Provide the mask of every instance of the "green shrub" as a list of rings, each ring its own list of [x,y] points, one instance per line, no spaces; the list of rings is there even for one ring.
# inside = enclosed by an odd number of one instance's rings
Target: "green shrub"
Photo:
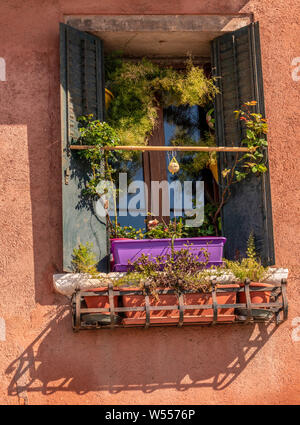
[[[247,244],[246,257],[239,261],[224,260],[227,268],[228,268],[241,283],[247,278],[255,282],[259,282],[267,277],[268,273],[268,267],[264,267],[261,263],[257,256],[255,249],[255,245],[253,233],[251,231]]]
[[[97,275],[98,273],[96,266],[98,261],[94,252],[92,250],[94,244],[87,242],[84,246],[81,242],[78,247],[73,249],[72,260],[73,271],[76,273],[85,273],[91,275],[92,277]]]

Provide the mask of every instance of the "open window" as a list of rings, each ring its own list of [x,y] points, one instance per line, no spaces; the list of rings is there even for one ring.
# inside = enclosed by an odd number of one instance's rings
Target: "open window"
[[[109,243],[105,222],[95,215],[89,205],[82,199],[81,192],[85,184],[87,171],[83,162],[78,160],[69,147],[78,137],[77,118],[81,115],[91,113],[100,120],[105,119],[104,49],[101,38],[61,23],[61,81],[62,131],[63,215],[63,233],[64,271],[70,271],[73,248],[80,242],[93,242],[93,249],[100,260],[99,267],[101,271],[108,271],[109,257]],[[235,146],[242,136],[241,126],[234,118],[233,111],[240,108],[242,103],[249,100],[257,100],[256,111],[264,114],[263,86],[259,39],[259,23],[252,24],[215,38],[211,44],[211,71],[216,78],[221,91],[215,100],[216,138],[218,146]],[[225,248],[225,257],[232,259],[244,254],[249,234],[253,231],[258,253],[265,264],[274,264],[274,252],[269,174],[265,173],[259,177],[249,177],[238,185],[232,188],[231,197],[223,207],[221,213],[223,235],[228,239]],[[143,157],[143,174],[145,179],[163,179],[166,175],[166,166],[165,153],[145,153]],[[157,145],[168,143],[164,128],[164,117],[169,111],[161,111],[160,127],[154,134],[150,142]],[[222,169],[235,159],[231,153],[219,154],[219,183],[222,184]],[[218,196],[218,191],[212,175],[204,177],[209,188],[210,196]],[[198,110],[199,120],[203,118]]]

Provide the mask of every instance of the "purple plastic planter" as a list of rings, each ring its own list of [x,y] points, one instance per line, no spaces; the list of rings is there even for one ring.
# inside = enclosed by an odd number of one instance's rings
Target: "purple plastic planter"
[[[118,272],[123,272],[128,271],[128,262],[134,262],[143,254],[152,256],[153,258],[171,253],[171,239],[145,239],[141,240],[111,240],[111,249],[114,259],[114,264],[113,271]],[[197,237],[195,238],[179,238],[174,240],[174,249],[179,250],[188,246],[190,251],[196,255],[194,256],[199,256],[201,247],[207,249],[209,255],[209,259],[207,267],[211,267],[213,265],[222,265],[223,252],[223,248],[227,238],[221,237]],[[200,260],[206,261],[203,252],[200,256]]]

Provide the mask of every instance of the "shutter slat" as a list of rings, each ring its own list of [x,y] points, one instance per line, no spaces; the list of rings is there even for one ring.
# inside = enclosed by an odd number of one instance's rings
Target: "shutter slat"
[[[91,112],[97,119],[104,120],[104,86],[102,48],[102,43],[99,38],[73,28],[64,24],[60,24],[61,75],[62,147],[62,183],[63,205],[63,265],[64,271],[71,271],[72,250],[80,243],[92,242],[95,253],[99,261],[98,270],[107,271],[108,261],[107,238],[106,223],[100,220],[94,213],[93,205],[87,200],[82,197],[82,190],[85,186],[89,171],[82,160],[75,154],[69,150],[69,145],[75,142],[79,135],[77,118],[81,115]],[[70,174],[66,185],[65,172]]]
[[[221,92],[215,99],[217,145],[222,146],[231,146],[241,140],[242,130],[239,122],[235,119],[233,111],[240,108],[245,101],[256,100],[258,103],[255,111],[264,114],[263,84],[261,64],[259,34],[259,23],[255,23],[231,33],[230,32],[212,41],[212,59],[214,74],[217,78],[217,82]],[[225,247],[225,256],[230,259],[234,259],[237,253],[244,256],[250,232],[254,231],[256,249],[264,264],[275,264],[269,174],[267,173],[259,177],[251,175],[246,180],[231,186],[231,196],[228,201],[223,207],[221,213],[223,235],[228,238]],[[220,181],[222,182],[221,170],[230,165],[234,159],[234,155],[222,153],[219,156]]]

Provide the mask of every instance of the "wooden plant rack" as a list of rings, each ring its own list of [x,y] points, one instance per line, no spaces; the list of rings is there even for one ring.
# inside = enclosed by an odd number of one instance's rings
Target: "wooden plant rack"
[[[244,325],[259,322],[274,322],[278,325],[287,319],[288,313],[288,305],[286,287],[287,283],[286,279],[282,279],[280,284],[275,284],[270,286],[255,288],[250,287],[250,280],[246,278],[244,287],[228,288],[222,288],[222,284],[217,287],[215,279],[211,283],[211,292],[212,304],[185,305],[183,295],[189,293],[195,293],[195,291],[187,291],[177,294],[172,290],[165,289],[156,291],[158,295],[172,295],[176,294],[178,301],[178,305],[151,306],[149,298],[149,288],[145,287],[145,289],[116,288],[110,283],[106,290],[98,291],[90,291],[78,290],[74,292],[71,300],[72,312],[72,325],[75,332],[81,330],[104,329],[113,329],[131,327],[141,327],[145,329],[154,326],[174,326],[181,327],[189,325],[201,325],[240,324]],[[121,297],[125,295],[145,296],[145,305],[140,307],[115,307],[114,302],[114,297]],[[245,292],[246,303],[222,304],[217,304],[217,294],[228,291]],[[154,310],[161,310],[166,312],[169,310],[179,310],[179,314],[174,322],[158,323],[153,321],[149,312]],[[95,296],[108,296],[109,308],[87,308],[84,301],[85,297],[92,297]],[[251,292],[269,291],[271,294],[269,303],[251,303]],[[129,324],[123,317],[128,312],[138,312],[136,311],[145,312],[144,319],[138,324]],[[203,310],[212,309],[213,313],[207,321],[207,315],[205,320],[201,315],[195,316],[185,316],[185,311],[190,309],[197,310]],[[84,321],[88,314],[94,314],[96,318],[99,313],[101,314],[106,313],[109,323],[104,325],[96,320],[92,320]],[[219,314],[218,309],[222,309],[234,308],[234,318]],[[256,312],[262,312],[259,318]],[[119,317],[118,322],[115,317]]]

